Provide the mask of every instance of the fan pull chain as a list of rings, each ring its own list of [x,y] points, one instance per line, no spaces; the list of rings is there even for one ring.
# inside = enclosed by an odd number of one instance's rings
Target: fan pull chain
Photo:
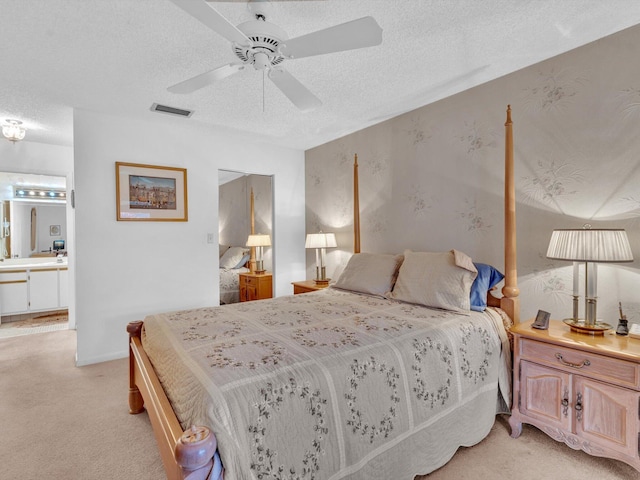
[[[265,113],[265,70],[262,70],[263,75],[262,76],[262,88],[263,100],[262,105],[263,109],[263,113]]]

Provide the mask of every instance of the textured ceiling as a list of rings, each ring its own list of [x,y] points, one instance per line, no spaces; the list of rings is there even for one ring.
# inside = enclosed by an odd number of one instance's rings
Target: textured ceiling
[[[249,69],[186,96],[167,92],[168,86],[235,60],[229,42],[167,0],[0,0],[0,122],[7,118],[21,119],[28,129],[27,140],[71,146],[73,108],[137,117],[159,115],[148,110],[154,102],[195,111],[192,117],[175,121],[196,122],[245,132],[248,137],[290,147],[308,149],[383,120],[459,92],[631,26],[640,23],[640,2],[636,0],[411,0],[341,0],[272,2],[270,20],[294,37],[371,14],[383,29],[383,44],[377,47],[287,61],[285,67],[323,102],[322,108],[306,113],[298,111],[274,85],[267,81],[263,92],[262,73]],[[234,24],[251,19],[246,3],[238,0],[209,3]]]

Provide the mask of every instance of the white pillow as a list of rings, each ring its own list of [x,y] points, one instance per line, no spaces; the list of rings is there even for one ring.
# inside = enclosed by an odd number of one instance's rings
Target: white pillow
[[[219,268],[231,269],[236,268],[243,258],[249,251],[247,247],[231,247],[225,251],[220,260]]]
[[[402,262],[402,255],[362,253],[352,255],[344,270],[336,282],[333,286],[341,289],[381,296],[383,296],[392,289],[397,276],[398,268]]]
[[[470,289],[477,272],[470,257],[461,252],[453,250],[449,252],[413,252],[407,249],[404,254],[404,260],[398,274],[398,278],[393,289],[386,297],[406,302],[461,312],[470,311]]]

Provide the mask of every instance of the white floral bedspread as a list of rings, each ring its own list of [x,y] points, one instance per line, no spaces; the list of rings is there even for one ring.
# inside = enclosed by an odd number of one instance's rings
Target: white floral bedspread
[[[184,428],[196,423],[210,426],[216,435],[226,479],[409,479],[442,466],[461,445],[472,445],[485,438],[494,422],[499,391],[509,405],[508,341],[499,314],[491,311],[462,315],[328,288],[318,292],[245,303],[147,316],[143,343]]]
[[[241,267],[236,269],[227,269],[221,268],[219,269],[220,281],[220,304],[224,304],[239,303],[239,273],[249,272],[248,268]]]

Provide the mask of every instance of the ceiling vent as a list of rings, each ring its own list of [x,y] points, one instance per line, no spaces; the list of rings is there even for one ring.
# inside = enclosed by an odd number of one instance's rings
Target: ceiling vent
[[[189,110],[181,109],[155,103],[151,107],[151,111],[184,117],[190,117],[194,112]]]

